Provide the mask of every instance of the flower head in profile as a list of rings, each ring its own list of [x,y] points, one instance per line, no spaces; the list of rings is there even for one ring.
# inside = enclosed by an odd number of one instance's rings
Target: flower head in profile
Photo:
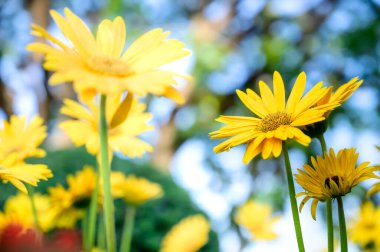
[[[0,130],[0,160],[7,158],[17,161],[23,161],[27,158],[34,157],[44,157],[46,153],[44,150],[39,147],[43,142],[47,136],[47,132],[46,127],[43,123],[43,119],[38,116],[33,117],[28,123],[26,116],[18,116],[12,115],[9,121],[4,121],[3,126]]]
[[[271,206],[263,203],[259,203],[252,200],[250,200],[243,205],[239,207],[234,218],[235,222],[241,226],[247,229],[251,234],[254,240],[266,240],[266,241],[275,239],[277,236],[273,229],[273,225],[279,220],[279,217],[272,217],[272,210]]]
[[[361,207],[359,214],[349,227],[348,231],[349,233],[349,239],[353,242],[361,246],[361,248],[365,248],[372,247],[376,245],[380,245],[380,207],[375,207],[371,201],[366,201]]]
[[[19,193],[19,194],[9,197],[5,203],[4,207],[4,211],[0,213],[0,232],[9,225],[16,224],[21,226],[24,230],[31,229],[35,229],[33,214],[29,196],[28,195]],[[47,231],[51,230],[54,226],[54,215],[51,209],[51,203],[49,198],[50,197],[38,194],[34,194],[34,199],[38,216],[39,226],[43,231]]]
[[[146,123],[152,116],[148,113],[144,112],[146,105],[137,101],[130,93],[123,98],[121,95],[110,96],[107,100],[106,109],[106,117],[108,129],[109,150],[113,152],[120,152],[130,157],[140,157],[146,152],[151,152],[153,149],[151,145],[137,137],[141,134],[154,128]],[[64,105],[61,109],[62,113],[74,119],[63,121],[60,126],[70,138],[76,146],[86,146],[87,151],[94,155],[98,155],[100,151],[99,126],[99,101],[95,99],[82,99],[82,104],[68,99],[64,101]]]
[[[76,91],[82,95],[99,93],[108,95],[127,91],[139,95],[145,95],[149,93],[161,96],[166,96],[181,103],[183,99],[179,93],[174,87],[176,83],[176,77],[187,77],[170,71],[161,69],[162,66],[189,55],[189,51],[185,49],[183,43],[174,39],[168,39],[169,32],[165,32],[161,29],[154,29],[141,36],[126,49],[126,29],[124,21],[121,17],[117,17],[112,21],[108,19],[103,20],[99,25],[95,37],[84,22],[67,8],[64,8],[64,17],[54,10],[50,11],[51,16],[69,43],[60,40],[54,37],[41,27],[37,25],[32,25],[32,34],[44,38],[54,45],[35,43],[28,45],[29,50],[45,54],[44,68],[54,72],[49,81],[53,85],[68,82],[72,82]]]
[[[176,252],[180,251],[187,252],[195,252],[201,249],[208,241],[208,235],[210,231],[210,225],[206,218],[201,215],[195,215],[186,218],[182,220],[171,229],[166,235],[163,240],[161,244],[160,252]]]
[[[137,177],[133,175],[124,176],[120,172],[118,173],[115,172],[111,177],[111,179],[114,179],[114,182],[111,181],[112,193],[116,198],[120,198],[124,200],[128,204],[134,206],[139,206],[145,203],[145,202],[159,198],[163,195],[163,191],[161,186],[146,179],[141,177]]]
[[[305,164],[303,168],[305,170],[298,169],[299,174],[295,174],[295,179],[299,185],[301,185],[305,191],[298,194],[297,196],[305,196],[300,205],[300,212],[308,199],[313,199],[311,210],[312,216],[316,220],[316,209],[319,201],[325,201],[325,200],[338,197],[343,196],[350,192],[353,187],[365,180],[372,178],[379,178],[374,173],[377,168],[369,166],[369,162],[360,163],[357,167],[356,165],[359,155],[354,148],[349,149],[342,149],[336,155],[333,149],[330,149],[329,153],[325,153],[323,157],[322,156],[312,157],[311,160],[312,166]]]
[[[46,126],[43,125],[43,120],[37,116],[31,119],[29,123],[27,122],[26,117],[20,117],[12,115],[9,121],[4,121],[3,126],[0,130],[0,180],[6,183],[9,182],[19,189],[21,191],[26,193],[27,191],[24,182],[36,187],[40,180],[46,180],[52,177],[53,175],[46,165],[40,164],[26,164],[24,159],[34,157],[42,157],[45,155],[45,151],[39,147],[46,137]]]
[[[306,75],[304,72],[300,73],[296,80],[292,90],[286,103],[285,102],[285,87],[281,75],[276,71],[273,76],[273,82],[274,92],[271,91],[267,84],[262,81],[259,82],[260,96],[250,89],[245,92],[237,90],[237,94],[246,107],[256,116],[245,117],[241,116],[220,116],[216,121],[227,124],[218,130],[210,133],[212,139],[221,138],[229,138],[214,148],[215,153],[226,151],[235,146],[246,143],[248,144],[246,150],[243,160],[245,164],[261,153],[262,159],[267,159],[272,156],[277,157],[281,154],[282,148],[282,142],[293,139],[303,145],[307,146],[310,142],[311,138],[302,132],[301,128],[313,123],[325,120],[325,113],[332,107],[337,106],[333,102],[318,106],[317,104],[327,93],[328,89],[322,86],[322,82],[315,85],[307,94],[303,95],[306,84]]]
[[[332,91],[333,87],[329,87],[328,91],[325,95],[315,106],[321,106],[329,104],[337,104],[337,107],[331,107],[326,112],[324,116],[328,118],[333,109],[340,106],[347,100],[350,98],[354,91],[358,89],[363,82],[363,80],[360,80],[357,76],[348,82],[338,87],[338,89],[334,92]],[[327,130],[327,125],[326,120],[319,122],[306,126],[303,130],[308,136],[313,137],[317,137],[322,134]]]

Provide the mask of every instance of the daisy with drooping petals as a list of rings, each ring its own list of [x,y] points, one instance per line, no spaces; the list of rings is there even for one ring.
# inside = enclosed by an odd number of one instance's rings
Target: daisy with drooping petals
[[[221,116],[216,120],[227,125],[218,130],[210,133],[211,139],[231,137],[214,148],[215,153],[227,151],[232,147],[246,143],[248,144],[243,160],[247,164],[256,156],[261,153],[263,159],[267,159],[272,156],[279,157],[282,150],[282,142],[292,138],[303,145],[308,145],[312,139],[302,132],[301,128],[307,125],[324,120],[324,113],[336,105],[335,103],[329,103],[319,106],[316,105],[327,93],[328,89],[322,86],[322,82],[315,85],[304,97],[303,94],[306,84],[306,74],[303,72],[299,74],[287,101],[285,105],[285,90],[283,81],[281,75],[276,71],[273,76],[273,82],[274,92],[271,91],[267,84],[262,81],[259,82],[260,96],[250,89],[245,93],[239,90],[236,91],[240,99],[249,110],[258,117],[229,116]]]
[[[67,44],[52,36],[48,32],[38,25],[32,25],[32,34],[46,39],[55,46],[39,43],[33,43],[28,46],[29,50],[45,54],[44,68],[54,73],[49,81],[53,85],[68,82],[73,82],[75,90],[82,95],[98,93],[108,95],[126,91],[141,95],[151,94],[168,97],[180,103],[185,102],[174,86],[176,82],[175,77],[187,77],[170,71],[160,69],[160,67],[188,55],[189,51],[185,49],[183,43],[174,39],[167,39],[169,32],[165,32],[161,29],[151,30],[140,37],[125,50],[126,38],[126,29],[124,21],[121,17],[116,17],[113,21],[106,19],[99,24],[95,37],[84,22],[67,8],[64,8],[65,17],[52,9],[50,13],[55,22],[70,44]]]
[[[271,206],[263,203],[258,203],[253,200],[249,200],[249,201],[239,207],[234,218],[236,223],[247,229],[251,234],[253,240],[260,240],[267,241],[275,239],[277,235],[273,230],[273,226],[279,219],[279,217],[272,217],[272,210]]]
[[[305,164],[304,166],[304,170],[298,169],[299,174],[295,174],[295,179],[299,185],[301,185],[305,191],[297,194],[297,197],[301,196],[305,196],[300,205],[300,212],[308,199],[313,199],[311,210],[312,217],[316,220],[316,209],[319,201],[326,201],[326,200],[343,196],[350,192],[353,187],[365,180],[372,178],[379,178],[373,172],[379,169],[377,168],[369,166],[369,162],[364,162],[357,166],[356,165],[359,155],[354,148],[349,149],[342,149],[336,155],[333,149],[330,149],[329,153],[325,153],[323,157],[319,156],[311,158],[312,166]]]
[[[182,220],[172,228],[164,238],[161,244],[160,252],[175,252],[182,251],[191,252],[195,252],[201,249],[208,241],[208,235],[210,231],[210,225],[206,218],[201,215],[195,215],[186,218]]]
[[[123,98],[118,94],[107,99],[106,110],[106,118],[108,126],[108,134],[109,150],[113,152],[118,151],[130,157],[140,157],[146,152],[150,152],[153,150],[152,146],[144,141],[139,139],[137,136],[154,128],[146,123],[152,116],[148,113],[144,112],[146,105],[137,101],[131,94]],[[73,120],[68,120],[61,123],[60,126],[70,138],[76,146],[86,146],[87,151],[94,155],[98,155],[100,151],[99,126],[99,107],[98,102],[94,99],[82,99],[82,104],[68,99],[64,101],[64,105],[61,109],[61,113],[74,118]]]

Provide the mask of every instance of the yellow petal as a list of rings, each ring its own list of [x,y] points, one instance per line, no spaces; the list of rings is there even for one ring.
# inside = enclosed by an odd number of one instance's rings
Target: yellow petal
[[[125,121],[131,108],[134,98],[132,93],[128,93],[127,95],[120,104],[116,111],[111,120],[110,127],[110,128],[114,128],[116,127]]]
[[[278,111],[284,111],[285,105],[285,94],[284,83],[282,78],[279,72],[275,71],[273,77],[274,96],[276,101],[276,106],[277,104]]]
[[[292,114],[301,98],[305,88],[306,84],[306,76],[305,72],[301,72],[298,76],[293,87],[286,105],[286,111],[288,114]]]

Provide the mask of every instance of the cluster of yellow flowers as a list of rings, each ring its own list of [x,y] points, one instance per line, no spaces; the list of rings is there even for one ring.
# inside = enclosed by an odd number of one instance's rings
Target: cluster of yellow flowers
[[[369,162],[365,162],[356,166],[359,155],[354,148],[339,150],[337,155],[333,149],[327,150],[323,133],[328,129],[326,120],[332,111],[346,101],[362,83],[357,77],[342,85],[334,93],[331,87],[324,87],[322,82],[315,85],[303,96],[306,85],[306,75],[303,71],[297,78],[287,101],[285,101],[285,86],[281,76],[278,72],[274,72],[273,79],[273,93],[266,83],[259,81],[259,94],[250,89],[245,92],[238,90],[236,92],[242,102],[255,116],[220,116],[216,121],[226,124],[218,130],[210,133],[211,138],[215,139],[222,138],[229,138],[213,148],[216,153],[226,151],[235,146],[247,143],[247,147],[242,161],[247,164],[260,153],[263,159],[278,158],[283,151],[288,182],[289,196],[291,204],[299,251],[305,251],[299,217],[292,172],[288,152],[287,142],[292,139],[307,147],[313,138],[319,138],[324,155],[310,158],[311,164],[305,164],[303,169],[298,169],[299,174],[294,175],[297,182],[305,190],[296,195],[304,197],[299,207],[300,212],[308,199],[313,199],[311,210],[312,217],[316,220],[316,211],[319,201],[326,202],[328,227],[328,251],[333,252],[333,226],[331,200],[337,199],[339,211],[339,220],[341,236],[341,251],[347,251],[347,239],[342,197],[351,191],[353,187],[365,180],[372,178],[380,178],[373,173],[380,169],[375,166],[369,166]],[[249,217],[246,209],[255,207],[254,202],[249,202],[240,209],[237,218],[237,222],[241,223],[254,234],[254,228],[250,227],[250,223],[256,223],[256,216]],[[264,237],[270,238],[274,236],[269,229],[271,221],[267,220],[265,227],[256,226]],[[260,210],[264,218],[268,218],[270,210]],[[369,191],[374,192],[380,190],[379,182]]]

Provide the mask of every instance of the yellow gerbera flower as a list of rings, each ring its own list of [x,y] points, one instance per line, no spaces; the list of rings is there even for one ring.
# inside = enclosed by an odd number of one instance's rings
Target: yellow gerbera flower
[[[375,207],[372,202],[368,201],[362,205],[359,215],[356,220],[355,219],[349,228],[349,237],[352,242],[359,244],[362,248],[366,248],[368,246],[372,246],[380,242],[380,207]]]
[[[144,112],[146,105],[137,101],[132,95],[128,95],[122,100],[120,95],[108,97],[106,107],[106,113],[108,128],[108,144],[110,152],[118,151],[130,157],[140,157],[146,152],[154,151],[151,145],[139,139],[137,136],[154,128],[146,123],[151,118],[151,114]],[[74,120],[68,120],[61,123],[60,127],[65,131],[76,146],[86,146],[88,152],[94,155],[99,154],[100,150],[99,127],[99,108],[98,101],[91,99],[82,100],[83,105],[67,98],[64,102],[61,112],[66,115],[74,118]]]
[[[186,218],[182,220],[171,229],[164,238],[161,244],[160,252],[179,252],[177,251],[186,252],[195,252],[202,248],[208,241],[208,235],[210,231],[210,225],[206,218],[201,215],[195,215]]]
[[[333,87],[329,87],[328,91],[325,95],[316,105],[321,106],[328,104],[337,104],[339,106],[343,104],[363,82],[363,80],[361,80],[357,77],[354,77],[348,82],[342,85],[334,92],[332,91]],[[327,129],[327,125],[326,121],[322,121],[307,126],[303,131],[308,135],[312,137],[317,137],[324,133]],[[326,112],[324,116],[327,118],[335,107],[331,107]]]
[[[305,196],[300,205],[300,211],[309,199],[313,198],[311,210],[312,216],[315,220],[317,205],[319,201],[324,201],[328,199],[343,196],[350,192],[353,187],[365,180],[372,178],[379,178],[373,172],[379,168],[377,168],[368,166],[370,162],[364,162],[356,167],[356,163],[358,159],[359,153],[356,153],[355,148],[340,150],[336,156],[333,149],[330,149],[329,153],[325,153],[324,157],[318,156],[316,158],[312,157],[311,160],[312,166],[305,164],[303,170],[298,169],[299,174],[295,174],[295,178],[298,184],[302,186],[305,191],[297,194],[297,197],[301,196]]]
[[[239,207],[234,218],[235,222],[240,225],[247,229],[251,233],[253,240],[272,240],[277,238],[277,234],[273,230],[273,225],[281,218],[277,217],[272,217],[272,210],[271,206],[263,203],[259,203],[252,200],[250,200],[243,205]]]
[[[24,116],[19,117],[19,116],[12,115],[9,121],[4,121],[3,126],[0,130],[0,160],[7,158],[17,161],[24,161],[24,159],[32,157],[41,157],[45,156],[45,151],[39,147],[45,139],[47,135],[46,128],[43,124],[43,119],[38,116],[33,117],[28,124],[26,117]]]
[[[4,207],[4,211],[0,213],[0,230],[1,230],[10,224],[20,224],[23,228],[27,229],[31,228],[35,228],[34,223],[33,213],[31,205],[29,195],[19,193],[17,195],[9,197],[5,203]],[[38,194],[34,194],[34,199],[38,216],[39,226],[43,231],[48,231],[54,227],[54,214],[51,210],[51,205],[49,197],[42,195]]]
[[[41,180],[46,180],[49,178],[53,177],[51,170],[49,170],[47,166],[42,164],[27,164],[23,162],[17,162],[10,157],[0,160],[0,179],[5,183],[9,182],[22,192],[27,193],[27,190],[24,184],[25,183],[29,184],[33,186],[37,186],[37,183]]]
[[[270,89],[267,84],[262,81],[259,82],[260,93],[261,97],[249,88],[246,93],[239,90],[235,91],[245,106],[259,117],[225,116],[220,116],[216,121],[223,123],[227,125],[216,131],[210,133],[212,139],[232,137],[213,148],[216,153],[227,151],[232,147],[246,143],[248,144],[243,160],[247,164],[253,158],[261,153],[263,159],[267,159],[272,155],[277,158],[281,153],[282,149],[282,142],[292,138],[303,145],[308,145],[312,139],[302,132],[301,128],[313,123],[321,121],[325,119],[324,114],[337,104],[329,103],[319,106],[316,105],[327,93],[328,89],[322,86],[322,82],[317,84],[304,96],[302,96],[306,85],[306,75],[304,72],[300,73],[296,80],[287,102],[285,106],[285,93],[284,84],[281,75],[276,71],[273,76],[273,80],[274,94]]]
[[[123,179],[121,176],[116,176],[119,178],[117,184],[116,182],[112,183],[112,192],[114,196],[118,198],[122,198],[127,204],[134,206],[139,206],[150,200],[159,198],[163,195],[163,191],[160,185],[156,183],[151,182],[145,178],[137,177],[133,175],[129,175]]]
[[[175,77],[186,77],[170,71],[160,69],[160,67],[188,55],[189,51],[185,49],[183,43],[174,39],[167,39],[169,32],[165,32],[161,29],[155,29],[148,32],[139,38],[124,51],[126,41],[126,30],[124,20],[120,17],[116,17],[113,21],[106,19],[99,24],[95,37],[84,22],[67,8],[64,8],[65,17],[53,10],[50,11],[51,16],[69,42],[69,45],[52,36],[48,32],[38,25],[32,25],[32,34],[46,39],[55,46],[41,43],[33,43],[28,46],[29,50],[45,54],[45,69],[55,72],[49,81],[53,85],[65,82],[73,82],[75,90],[82,94],[89,94],[99,93],[108,95],[126,91],[141,95],[149,93],[166,96],[183,103],[183,99],[173,86],[176,82]]]

